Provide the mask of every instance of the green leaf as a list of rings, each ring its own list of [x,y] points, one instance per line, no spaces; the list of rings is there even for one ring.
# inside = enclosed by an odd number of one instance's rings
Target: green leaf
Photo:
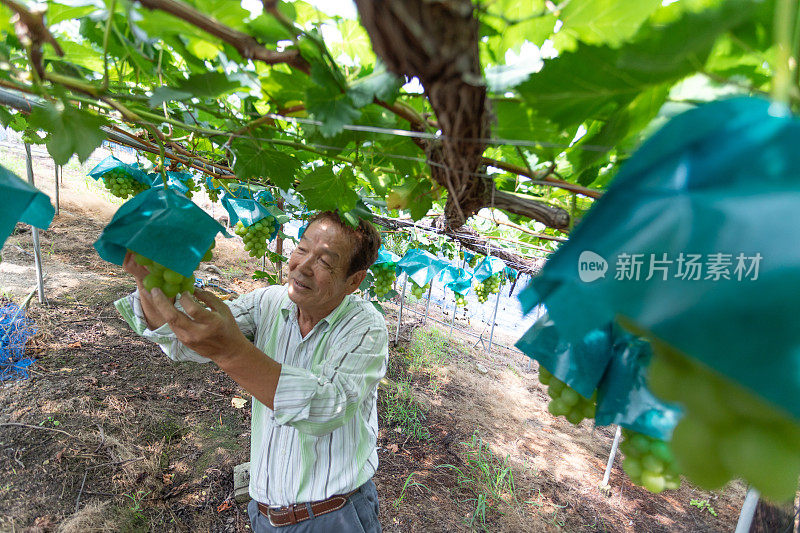
[[[100,128],[108,123],[105,119],[74,107],[66,102],[55,105],[47,102],[44,106],[35,108],[29,117],[29,123],[33,127],[47,132],[46,143],[48,151],[56,164],[66,165],[73,154],[77,154],[80,162],[85,162],[92,153],[101,143],[105,139],[105,135]]]
[[[316,210],[338,210],[343,213],[354,208],[358,200],[358,194],[352,189],[355,185],[355,176],[350,168],[346,168],[336,173],[329,164],[317,168],[306,174],[302,179],[298,188],[306,198],[309,209]]]
[[[384,66],[369,75],[355,81],[347,90],[347,94],[356,108],[361,108],[373,102],[374,98],[386,101],[390,103],[394,101],[402,84],[402,80],[393,74],[385,70]]]
[[[695,71],[704,64],[718,35],[740,23],[747,17],[749,2],[735,1],[726,2],[720,9],[694,14],[688,14],[675,23],[661,27],[645,27],[637,36],[637,41],[624,45],[618,49],[580,44],[574,52],[566,53],[546,62],[542,70],[517,87],[519,94],[542,116],[563,127],[579,124],[590,119],[606,119],[617,109],[629,103],[641,92],[650,87],[676,81]]]
[[[151,107],[156,107],[161,106],[162,103],[167,102],[185,100],[192,97],[191,93],[174,89],[170,87],[162,86],[164,87],[158,87],[153,90],[153,94],[149,97],[148,102]]]
[[[370,65],[375,63],[375,57],[368,34],[358,21],[352,20],[343,20],[337,24],[337,28],[342,35],[342,42],[331,43],[330,47],[334,57],[338,57],[339,52],[344,53],[357,62],[362,65]]]
[[[576,133],[577,125],[561,128],[545,119],[538,117],[535,113],[535,109],[516,100],[494,100],[492,104],[493,111],[497,119],[497,123],[493,129],[493,138],[531,141],[538,144],[528,149],[536,154],[541,160],[550,161],[569,146]],[[508,156],[504,154],[503,160],[508,160]]]
[[[666,84],[646,90],[640,94],[627,106],[614,113],[598,130],[587,134],[570,149],[568,159],[572,163],[574,172],[578,173],[600,161],[610,149],[616,147],[631,133],[640,131],[656,116],[669,95],[669,88]]]
[[[0,126],[7,128],[11,123],[13,119],[13,115],[4,107],[0,107]]]
[[[188,79],[180,80],[176,85],[176,90],[182,92],[188,93],[198,98],[214,98],[224,93],[240,87],[240,83],[230,80],[226,74],[221,72],[209,72],[204,74],[192,75]]]
[[[233,169],[237,178],[245,180],[255,177],[266,177],[282,190],[291,188],[295,176],[301,165],[300,161],[291,155],[276,150],[264,142],[251,139],[238,139],[232,143],[231,149],[237,157]]]
[[[278,273],[270,273],[265,271],[259,270],[255,270],[253,276],[252,274],[252,279],[256,280],[261,279],[266,279],[269,284],[273,285],[278,284]]]
[[[257,17],[248,23],[247,26],[250,33],[261,41],[267,43],[276,43],[281,40],[290,40],[293,36],[291,32],[272,15],[262,14]]]
[[[416,184],[413,188],[410,195],[409,209],[409,213],[413,220],[418,220],[424,217],[432,207],[431,188],[431,181],[423,176]]]
[[[648,18],[662,4],[661,0],[638,0],[634,2],[627,0],[570,0],[561,12],[563,27],[561,31],[571,34],[584,43],[600,45],[607,44],[613,48],[619,47],[634,35]]]
[[[307,91],[306,108],[313,118],[321,122],[320,131],[325,137],[330,137],[342,131],[345,125],[352,124],[360,115],[360,111],[354,107],[348,95],[343,93],[333,94],[327,90],[317,87],[312,87]]]
[[[232,2],[229,0],[190,0],[189,3],[193,4],[200,12],[214,19],[231,28],[241,31],[246,31],[246,25],[245,21],[250,18],[250,13],[237,2]]]
[[[97,7],[94,2],[88,0],[84,2],[69,2],[73,5],[66,5],[51,1],[47,3],[47,7],[46,22],[49,27],[63,21],[73,19],[81,19],[97,10]]]

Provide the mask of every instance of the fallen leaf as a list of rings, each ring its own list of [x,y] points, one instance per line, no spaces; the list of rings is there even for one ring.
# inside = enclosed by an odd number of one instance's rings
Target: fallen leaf
[[[69,345],[65,346],[68,348],[80,348],[82,345],[80,341],[69,344]]]
[[[63,448],[56,454],[55,458],[56,462],[60,464],[62,460],[63,454],[65,453],[66,449],[67,448]]]
[[[233,504],[231,500],[225,500],[224,502],[217,507],[217,512],[220,513],[227,510],[233,508]]]
[[[231,403],[234,408],[240,409],[242,408],[246,405],[247,401],[246,399],[239,397],[234,397],[231,399]]]
[[[392,453],[396,453],[399,451],[399,447],[397,444],[393,443],[386,447],[386,450]]]

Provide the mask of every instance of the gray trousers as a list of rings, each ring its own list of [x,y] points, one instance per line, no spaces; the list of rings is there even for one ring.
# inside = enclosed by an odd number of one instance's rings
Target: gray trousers
[[[374,483],[370,480],[360,487],[358,491],[349,497],[347,502],[343,508],[296,524],[279,527],[275,527],[270,524],[268,518],[259,512],[256,500],[251,500],[248,506],[248,513],[253,533],[378,533],[382,531],[378,516],[379,508],[377,492]]]

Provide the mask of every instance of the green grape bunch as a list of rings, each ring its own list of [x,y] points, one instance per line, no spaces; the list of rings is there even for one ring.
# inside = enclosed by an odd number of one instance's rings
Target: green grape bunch
[[[264,256],[268,250],[268,244],[275,228],[275,221],[274,217],[264,217],[246,228],[240,220],[234,227],[234,232],[241,237],[250,256],[258,258]]]
[[[563,416],[572,424],[577,425],[584,419],[592,419],[595,417],[596,403],[596,391],[590,399],[585,398],[576,391],[557,378],[541,365],[539,367],[539,381],[543,384],[548,386],[548,394],[551,399],[548,405],[548,410],[554,417]]]
[[[622,432],[624,439],[619,447],[625,455],[622,468],[634,483],[654,493],[659,493],[666,489],[678,489],[680,485],[680,478],[673,454],[667,442],[643,434],[623,427]]]
[[[474,255],[469,259],[468,264],[470,268],[475,268],[476,264],[477,265],[479,258],[479,256],[478,255]]]
[[[103,174],[102,179],[104,185],[112,195],[124,199],[134,196],[150,188],[149,186],[135,179],[127,173],[124,169],[117,167]]]
[[[146,267],[149,273],[145,277],[143,281],[144,287],[149,291],[156,287],[160,288],[167,298],[172,298],[176,297],[180,293],[186,292],[193,293],[195,280],[194,276],[186,277],[181,274],[166,267],[138,253],[134,253],[134,260],[140,265]],[[210,246],[200,261],[210,261],[213,257],[213,250],[215,243]]]
[[[418,285],[413,280],[411,281],[412,285],[411,292],[415,297],[419,299],[423,298],[425,292],[429,289],[430,285],[429,283],[423,286],[422,287]]]
[[[458,293],[454,293],[455,297],[455,302],[457,307],[465,307],[467,303],[465,295]]]
[[[727,378],[676,351],[668,345],[653,341],[654,355],[648,371],[648,384],[653,393],[663,400],[680,403],[685,409],[684,416],[674,430],[670,445],[681,473],[699,487],[709,490],[718,489],[731,479],[742,478],[759,491],[764,498],[777,502],[794,498],[800,471],[800,424],[787,413]]]
[[[373,265],[372,270],[375,278],[374,287],[375,294],[380,298],[382,298],[388,293],[389,293],[396,278],[395,269],[395,265],[392,263],[382,263]]]
[[[476,294],[480,303],[483,303],[487,301],[490,294],[498,293],[500,289],[500,279],[496,273],[477,285],[475,289]]]

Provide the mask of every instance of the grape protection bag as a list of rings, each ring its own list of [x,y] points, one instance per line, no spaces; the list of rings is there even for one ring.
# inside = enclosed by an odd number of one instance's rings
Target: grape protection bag
[[[94,245],[102,259],[121,266],[127,250],[131,250],[189,278],[214,241],[217,233],[229,236],[221,225],[185,196],[162,188],[151,188],[130,199],[119,208]]]
[[[401,272],[405,272],[418,286],[423,287],[429,283],[443,269],[447,266],[447,263],[428,252],[418,249],[411,249],[405,255],[397,264],[397,268],[398,276]]]
[[[464,296],[470,292],[472,285],[473,275],[462,268],[458,268],[451,265],[443,270],[440,278],[445,287],[450,290],[463,296]]]
[[[563,338],[552,319],[545,313],[514,345],[529,357],[537,361],[554,376],[574,389],[585,398],[590,398],[600,382],[613,355],[610,326],[593,330],[578,342],[571,342]]]
[[[382,247],[379,250],[378,258],[375,262],[376,265],[381,264],[386,264],[395,265],[399,262],[400,258],[398,255]]]
[[[267,208],[256,200],[240,198],[234,198],[226,194],[222,199],[222,204],[228,213],[231,226],[236,225],[239,221],[246,228],[265,218],[274,218]],[[269,237],[270,241],[276,237],[278,230],[277,223]]]
[[[110,155],[103,160],[89,171],[88,175],[96,180],[100,180],[109,172],[113,170],[118,169],[131,178],[147,186],[151,186],[152,182],[152,177],[137,167],[125,163],[114,156]]]
[[[173,171],[166,171],[167,183],[169,189],[188,197],[189,195],[189,188],[180,177],[185,173],[171,172]],[[147,175],[150,178],[153,188],[163,188],[163,176],[159,173],[151,173]]]
[[[612,328],[613,355],[598,387],[597,406],[595,418],[598,425],[616,424],[660,440],[669,441],[673,430],[681,417],[682,411],[679,407],[662,401],[655,397],[646,385],[647,370],[652,354],[650,343],[643,339],[637,338],[615,324]]]
[[[672,119],[638,149],[623,166],[608,189],[520,297],[524,307],[541,300],[567,340],[579,339],[589,331],[622,316],[639,330],[674,347],[800,418],[800,332],[796,308],[800,297],[800,173],[800,122],[791,116],[787,107],[757,98],[738,97],[702,105]]]
[[[3,199],[0,209],[0,248],[13,230],[18,221],[26,223],[45,230],[49,225],[53,218],[55,210],[51,204],[49,197],[8,170],[0,165],[0,195]]]
[[[490,277],[503,271],[506,267],[505,262],[497,257],[487,256],[475,268],[473,274],[475,281],[482,282]]]

